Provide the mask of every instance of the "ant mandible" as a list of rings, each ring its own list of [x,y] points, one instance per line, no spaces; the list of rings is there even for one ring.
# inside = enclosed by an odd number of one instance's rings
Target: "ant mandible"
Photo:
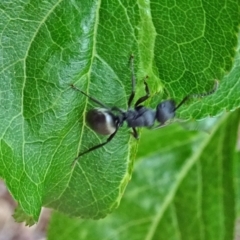
[[[132,89],[131,94],[128,100],[128,107],[126,111],[117,107],[109,107],[104,104],[98,100],[90,96],[72,84],[71,87],[76,90],[80,92],[101,107],[99,108],[95,108],[88,111],[86,115],[86,121],[90,128],[95,132],[102,135],[110,135],[105,142],[92,147],[85,151],[78,154],[73,163],[75,163],[79,158],[85,154],[97,149],[105,145],[111,141],[114,137],[118,131],[121,126],[126,122],[128,127],[133,129],[132,136],[137,139],[139,138],[138,133],[136,129],[138,127],[153,127],[156,120],[159,124],[153,129],[159,128],[165,126],[167,121],[174,118],[176,110],[184,104],[188,99],[196,97],[202,97],[207,96],[213,94],[217,90],[218,86],[218,82],[216,79],[214,87],[211,91],[205,93],[188,95],[177,105],[174,100],[166,100],[162,102],[157,105],[156,110],[154,109],[148,108],[141,105],[144,102],[150,97],[150,93],[148,85],[146,81],[147,77],[144,80],[145,90],[146,94],[138,99],[134,105],[134,108],[130,108],[135,95],[135,90],[136,80],[134,72],[134,58],[131,54],[130,61],[132,76],[131,75],[132,84]]]

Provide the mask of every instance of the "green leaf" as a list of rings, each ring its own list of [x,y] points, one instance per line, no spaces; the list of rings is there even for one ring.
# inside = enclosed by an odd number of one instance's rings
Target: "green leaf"
[[[188,132],[176,125],[161,130],[160,136],[156,131],[150,132],[144,131],[140,145],[141,153],[136,165],[132,180],[128,186],[119,208],[113,214],[100,221],[71,219],[54,212],[49,226],[48,239],[99,239],[113,239],[117,240],[126,239],[187,239],[213,240],[218,239],[233,239],[236,211],[236,204],[235,199],[237,186],[234,178],[236,162],[235,153],[235,146],[240,118],[240,111],[225,115],[218,120],[213,128],[211,134],[195,132]]]
[[[78,153],[105,140],[90,130],[86,125],[84,116],[87,110],[95,106],[85,97],[72,89],[69,84],[73,84],[110,106],[116,106],[126,109],[131,89],[131,74],[128,64],[129,56],[133,53],[135,57],[135,66],[138,78],[137,97],[141,96],[143,89],[142,78],[148,75],[151,94],[158,93],[154,97],[152,103],[161,101],[163,93],[179,101],[188,94],[205,92],[211,90],[215,79],[220,79],[219,92],[197,104],[192,104],[181,109],[177,114],[185,118],[193,117],[200,119],[208,115],[215,115],[226,109],[231,110],[240,106],[237,91],[239,84],[239,49],[232,69],[232,60],[235,54],[234,48],[237,44],[237,36],[239,20],[239,7],[237,2],[216,3],[183,1],[174,4],[167,1],[82,1],[24,1],[1,1],[0,6],[1,13],[0,30],[1,34],[0,55],[0,67],[1,71],[0,82],[0,135],[0,175],[5,181],[10,191],[19,204],[19,209],[24,212],[20,218],[26,220],[29,224],[38,219],[42,205],[56,209],[69,215],[96,218],[104,217],[118,206],[119,202],[132,173],[134,157],[136,153],[136,143],[129,144],[130,135],[127,129],[121,129],[115,139],[105,147],[86,155],[72,168],[72,161]],[[225,71],[230,72],[222,81]]]
[[[234,59],[232,68],[224,77],[218,88],[217,93],[204,99],[200,102],[195,102],[192,106],[185,109],[179,115],[180,118],[189,118],[189,112],[193,111],[192,117],[197,119],[211,115],[211,116],[215,116],[223,112],[235,110],[237,108],[239,108],[240,102],[240,97],[239,93],[240,85],[240,32],[238,35],[238,43],[236,55]]]
[[[237,212],[237,216],[239,220],[240,214],[240,138],[238,138],[237,146],[237,150],[235,155],[236,163],[235,174],[235,178],[237,189],[236,200],[237,206],[236,208]]]
[[[18,206],[15,210],[15,211],[13,216],[17,223],[18,222],[20,223],[25,221],[26,223],[26,225],[31,226],[35,224],[35,220],[34,220],[33,216],[28,215],[19,207]]]

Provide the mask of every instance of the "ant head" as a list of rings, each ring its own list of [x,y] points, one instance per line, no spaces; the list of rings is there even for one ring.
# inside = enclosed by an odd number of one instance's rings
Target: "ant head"
[[[213,94],[218,88],[218,80],[215,80],[215,84],[213,89],[210,91],[205,93],[188,95],[185,97],[183,99],[177,106],[173,100],[167,100],[161,103],[157,106],[156,114],[156,118],[159,123],[160,121],[160,126],[165,124],[165,122],[173,118],[174,118],[176,110],[182,106],[185,102],[192,98],[197,97],[204,97]]]
[[[86,119],[88,126],[94,131],[99,134],[104,135],[108,135],[113,134],[116,130],[116,118],[108,109],[102,108],[94,108],[96,109],[92,109],[87,112]]]
[[[176,106],[175,102],[172,100],[167,100],[158,104],[156,111],[156,117],[157,121],[163,124],[170,119],[174,118],[175,114],[175,110]]]

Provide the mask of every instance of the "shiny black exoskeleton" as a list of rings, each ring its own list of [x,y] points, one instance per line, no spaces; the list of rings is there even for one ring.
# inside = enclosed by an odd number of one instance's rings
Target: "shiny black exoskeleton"
[[[174,100],[167,100],[162,102],[157,105],[156,109],[153,109],[142,106],[141,104],[149,98],[150,94],[147,82],[146,83],[147,76],[144,81],[146,95],[138,99],[135,104],[133,109],[131,105],[135,95],[135,86],[136,78],[135,80],[133,61],[133,55],[130,59],[132,74],[132,91],[128,101],[128,106],[127,110],[123,110],[117,107],[109,107],[102,103],[98,100],[86,94],[86,93],[72,85],[71,86],[75,89],[79,91],[99,106],[99,108],[95,108],[88,111],[86,117],[86,121],[90,128],[99,134],[104,135],[110,135],[105,142],[98,145],[94,146],[83,152],[79,153],[74,162],[81,156],[103,146],[112,140],[115,135],[120,127],[126,122],[128,127],[133,129],[132,135],[138,140],[138,133],[136,128],[141,127],[153,127],[156,121],[159,124],[153,128],[159,128],[164,126],[167,121],[175,117],[176,110],[190,98],[197,97],[201,97],[209,95],[213,93],[217,90],[218,86],[218,82],[216,79],[214,88],[210,91],[206,93],[191,95],[186,96],[177,106]]]

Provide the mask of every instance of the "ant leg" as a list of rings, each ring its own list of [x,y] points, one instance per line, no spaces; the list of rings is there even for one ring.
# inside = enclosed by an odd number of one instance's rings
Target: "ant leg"
[[[130,58],[131,73],[132,73],[131,77],[132,83],[132,91],[128,101],[128,109],[130,108],[132,101],[135,95],[135,91],[136,79],[134,72],[134,57],[132,54],[130,57]]]
[[[146,95],[138,99],[136,103],[135,104],[135,108],[145,101],[150,97],[150,93],[148,85],[146,81],[146,80],[148,77],[147,75],[144,80],[145,88]]]
[[[105,145],[111,141],[113,139],[117,132],[119,128],[119,126],[117,126],[117,127],[114,133],[113,133],[108,137],[106,141],[98,145],[94,146],[90,148],[84,152],[78,154],[78,155],[74,160],[72,164],[72,165],[76,165],[75,164],[80,157],[88,153],[101,147]]]
[[[102,103],[98,100],[90,96],[75,86],[76,85],[71,84],[70,86],[74,89],[80,92],[91,100],[104,108],[109,109],[109,107],[108,107],[104,104]]]
[[[136,128],[132,128],[133,132],[131,132],[131,133],[135,139],[139,139],[139,136],[137,131]]]

